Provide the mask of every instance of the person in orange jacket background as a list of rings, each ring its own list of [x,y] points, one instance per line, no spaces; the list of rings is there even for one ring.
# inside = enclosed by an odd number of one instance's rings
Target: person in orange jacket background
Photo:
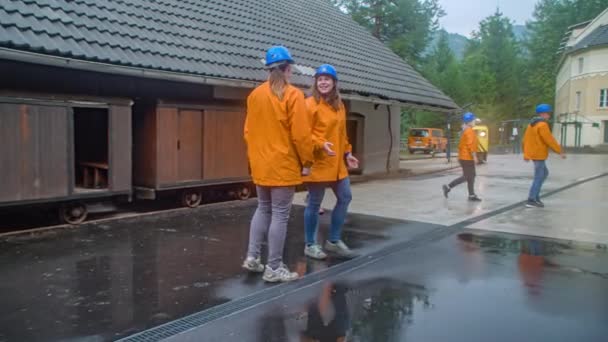
[[[291,66],[294,62],[288,50],[282,46],[273,46],[266,53],[266,65],[270,74],[268,80],[256,88],[247,98],[247,113],[244,132],[252,178],[257,190],[258,206],[251,222],[248,252],[242,267],[252,272],[263,272],[263,279],[268,282],[284,282],[298,279],[298,274],[290,271],[282,260],[288,221],[296,186],[302,183],[302,175],[310,170],[313,160],[313,149],[310,122],[303,93],[288,82],[292,73]],[[261,261],[261,246],[267,236],[268,242],[268,262],[265,268]]]
[[[547,122],[550,119],[552,110],[551,106],[547,104],[541,104],[536,107],[536,112],[538,116],[533,119],[526,130],[523,141],[523,148],[524,160],[528,163],[531,159],[534,164],[534,178],[525,207],[532,208],[536,207],[540,208],[544,207],[544,203],[540,199],[540,192],[543,184],[549,174],[549,170],[546,166],[546,160],[548,157],[550,147],[556,153],[560,154],[562,158],[566,158],[563,153],[561,147],[554,138]]]
[[[316,238],[319,218],[319,209],[327,187],[332,189],[337,199],[331,218],[331,225],[329,235],[325,245],[325,250],[343,257],[352,257],[353,253],[341,238],[341,234],[348,208],[352,198],[349,178],[348,167],[354,168],[358,167],[358,160],[352,154],[352,148],[348,140],[346,130],[346,111],[337,87],[338,76],[334,67],[325,63],[316,70],[311,96],[306,101],[312,122],[312,136],[315,152],[315,161],[309,176],[303,178],[309,192],[309,195],[304,215],[305,219],[305,255],[315,259],[324,259],[327,255],[318,243]]]
[[[452,188],[466,181],[468,185],[469,201],[478,202],[482,200],[475,194],[474,186],[474,182],[476,175],[475,164],[477,164],[478,139],[473,129],[475,124],[476,116],[472,113],[468,112],[463,115],[463,132],[459,144],[459,161],[464,175],[454,180],[449,185],[443,185],[443,192],[445,197],[448,198],[448,195]]]

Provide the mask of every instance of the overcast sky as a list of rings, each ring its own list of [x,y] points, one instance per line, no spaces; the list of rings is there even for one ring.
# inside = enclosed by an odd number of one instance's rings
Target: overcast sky
[[[447,14],[446,16],[440,19],[441,26],[451,33],[458,33],[470,37],[471,32],[477,29],[480,21],[494,13],[498,4],[502,13],[513,20],[517,24],[525,24],[526,21],[531,19],[536,0],[439,0],[440,4]]]

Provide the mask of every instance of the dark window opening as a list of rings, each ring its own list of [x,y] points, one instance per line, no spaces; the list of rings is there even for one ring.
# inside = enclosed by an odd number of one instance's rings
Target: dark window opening
[[[108,188],[108,175],[109,163],[108,150],[109,142],[108,138],[109,134],[108,110],[96,108],[74,108],[74,151],[75,185],[78,188],[93,189]]]
[[[346,122],[346,128],[348,140],[352,147],[352,151],[353,155],[359,159],[359,169],[353,169],[348,172],[351,174],[362,174],[364,165],[364,151],[363,147],[364,139],[364,117],[357,114],[351,113],[349,117]]]

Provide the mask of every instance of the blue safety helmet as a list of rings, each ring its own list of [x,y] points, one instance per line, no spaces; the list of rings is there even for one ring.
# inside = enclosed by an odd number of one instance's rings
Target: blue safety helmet
[[[469,112],[463,114],[462,119],[464,123],[469,123],[475,120],[476,118],[476,117],[473,113]]]
[[[536,112],[537,114],[546,113],[550,113],[552,112],[552,108],[550,105],[546,104],[541,104],[536,107]]]
[[[267,67],[284,62],[291,64],[295,63],[294,62],[287,48],[283,46],[273,46],[269,48],[266,54],[265,64]]]
[[[321,75],[326,75],[331,76],[334,80],[338,80],[337,72],[335,68],[331,65],[327,64],[320,65],[317,69],[314,76],[317,77]]]

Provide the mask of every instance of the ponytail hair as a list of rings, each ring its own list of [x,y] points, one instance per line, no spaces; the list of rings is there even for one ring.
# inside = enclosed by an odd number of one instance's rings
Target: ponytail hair
[[[282,100],[285,92],[285,89],[289,83],[286,75],[286,71],[289,66],[288,62],[283,64],[279,65],[270,69],[269,83],[272,91],[280,100]]]

